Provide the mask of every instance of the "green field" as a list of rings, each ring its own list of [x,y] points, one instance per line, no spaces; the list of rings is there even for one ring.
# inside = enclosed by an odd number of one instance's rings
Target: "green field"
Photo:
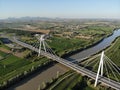
[[[73,51],[75,51],[79,49],[83,49],[89,46],[94,44],[104,38],[111,34],[112,34],[114,28],[113,27],[101,26],[90,25],[81,29],[75,30],[72,32],[77,32],[68,38],[65,37],[67,36],[59,37],[58,37],[53,34],[54,32],[50,34],[53,36],[48,39],[47,40],[48,45],[50,46],[57,55],[61,56],[65,54],[69,53]],[[1,31],[1,32],[16,33],[16,35],[17,35],[21,36],[21,40],[24,42],[29,43],[27,44],[32,44],[34,46],[38,46],[36,37],[34,36],[33,36],[32,32],[23,31],[19,30],[15,30],[9,29],[10,30],[4,29],[2,30]],[[74,37],[78,35],[84,35],[82,36],[86,37],[90,35],[91,38],[87,39],[83,38],[76,38]],[[60,31],[57,33],[64,34],[64,31],[67,32],[68,32],[68,30],[65,30],[62,32]]]
[[[114,63],[120,67],[120,37],[118,38],[117,38],[115,42],[111,45],[112,46],[108,48],[105,52],[105,53]]]
[[[62,55],[63,55],[72,51],[75,51],[79,49],[83,49],[89,46],[94,44],[104,38],[111,34],[112,34],[113,30],[114,29],[110,27],[106,27],[98,26],[99,27],[95,26],[91,26],[87,27],[83,29],[78,31],[80,34],[87,36],[91,35],[92,38],[88,39],[80,38],[74,38],[74,36],[70,38],[65,38],[64,36],[62,37],[58,37],[54,36],[47,41],[50,46],[57,54],[61,56]]]
[[[91,85],[86,82],[87,78],[88,77],[81,76],[81,75],[77,73],[72,71],[69,71],[64,74],[60,76],[53,82],[52,82],[47,86],[46,87],[46,88],[40,90],[96,90],[96,88],[95,88]]]
[[[54,36],[47,40],[47,42],[54,52],[61,56],[72,51],[79,49],[83,49],[90,45],[91,45],[96,42],[107,36],[111,34],[112,30],[111,28],[106,28],[106,27],[101,29],[100,27],[89,27],[85,30],[81,31],[81,34],[85,35],[89,35],[89,34],[93,36],[93,39],[84,39],[70,38],[58,37],[54,37]],[[33,66],[37,66],[42,64],[48,61],[48,59],[44,58],[41,59],[37,61],[33,62],[31,60],[23,59],[17,57],[12,55],[13,54],[8,54],[1,52],[0,56],[5,59],[2,59],[0,62],[0,83],[2,83],[20,74],[25,72],[26,71],[30,71]],[[82,90],[95,90],[92,86],[88,84],[86,79],[87,78],[83,77],[77,73],[75,73],[65,78],[68,74],[63,75],[63,77],[61,77],[55,82],[51,84],[51,88],[53,85],[54,87],[53,90],[78,90],[80,88]],[[120,66],[119,57],[120,59],[120,39],[118,39],[116,43],[106,52],[105,52],[107,56],[111,58],[114,61],[116,61],[117,65]],[[36,42],[35,38],[32,38],[31,40],[31,36],[28,35],[29,39],[24,41],[31,44],[34,44]],[[96,70],[97,66],[95,67],[94,67],[89,66],[88,68],[95,68]],[[112,53],[114,52],[115,54]],[[55,84],[56,86],[54,86]],[[64,80],[61,80],[62,79]],[[56,84],[57,82],[57,85]]]
[[[54,51],[59,55],[60,55],[60,56],[70,52],[70,51],[74,51],[78,49],[85,48],[89,45],[90,45],[92,41],[88,40],[80,39],[69,38],[71,39],[67,38],[58,37],[54,37],[49,40],[51,41],[48,41],[48,44],[53,50]]]
[[[72,51],[74,51],[78,49],[82,49],[85,48],[93,43],[93,40],[81,39],[74,38],[70,38],[58,37],[54,36],[46,40],[47,44],[51,47],[54,52],[60,56],[61,56]],[[31,38],[27,37],[29,38],[26,37],[25,39],[22,39],[22,41],[30,44],[37,47],[38,45],[39,47],[39,43],[36,39],[35,41],[36,38]]]
[[[51,38],[47,39],[47,41],[48,45],[52,48],[54,52],[60,56],[64,55],[65,54],[69,53],[73,51],[75,51],[79,49],[83,49],[89,46],[94,44],[104,38],[111,34],[112,34],[113,30],[113,28],[104,26],[97,26],[99,27],[95,26],[91,26],[84,28],[80,30],[77,30],[79,34],[80,33],[82,35],[87,37],[87,36],[91,35],[91,38],[89,39],[79,38],[75,38],[75,35],[74,35],[69,38],[64,37],[66,36],[60,37],[54,36],[54,33],[53,36]],[[33,37],[35,38],[31,37],[33,38],[28,37],[28,38],[24,40],[24,39],[22,40],[30,44],[34,45],[36,41],[37,42],[35,39],[37,38]],[[38,46],[37,44],[36,46]]]
[[[0,84],[1,84],[6,81],[15,77],[20,74],[24,73],[26,70],[26,72],[32,69],[33,68],[37,67],[39,64],[39,66],[43,64],[44,63],[48,62],[49,60],[45,58],[41,58],[40,60],[36,61],[33,62],[33,61],[25,59],[19,58],[11,54],[8,54],[0,51],[0,56],[3,57],[4,57],[4,58],[0,60]]]

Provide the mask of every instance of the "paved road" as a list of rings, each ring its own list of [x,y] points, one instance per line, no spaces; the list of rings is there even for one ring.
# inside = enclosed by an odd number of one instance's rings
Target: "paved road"
[[[67,60],[63,59],[59,57],[43,51],[41,51],[41,55],[42,55],[56,61],[76,71],[77,71],[77,72],[87,76],[95,80],[96,76],[96,73],[93,72],[80,66],[79,66],[76,64]],[[111,80],[105,77],[99,77],[99,82],[101,82],[108,86],[117,90],[120,90],[120,83],[113,80]],[[20,41],[15,38],[9,38],[11,41],[16,43],[22,46],[37,52],[39,52],[38,49],[30,45]]]

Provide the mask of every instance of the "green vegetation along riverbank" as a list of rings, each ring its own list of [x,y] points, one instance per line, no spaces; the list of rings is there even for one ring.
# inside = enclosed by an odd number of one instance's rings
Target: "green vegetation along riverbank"
[[[108,49],[105,50],[105,54],[116,64],[120,67],[120,37],[118,37],[111,45]]]
[[[67,72],[62,75],[61,75],[58,77],[51,79],[50,82],[44,82],[42,86],[39,86],[37,90],[111,90],[113,89],[108,89],[108,87],[105,87],[100,85],[96,87],[94,87],[94,80],[91,79],[86,76],[83,76],[73,71],[69,71]]]
[[[54,36],[50,38],[46,41],[55,52],[56,53],[60,56],[65,55],[63,54],[69,53],[78,49],[83,49],[99,41],[105,37],[106,37],[111,34],[112,30],[105,30],[105,32],[103,28],[99,33],[100,26],[99,28],[95,27],[91,27],[93,28],[86,28],[89,30],[82,31],[85,33],[82,33],[82,37],[84,36],[84,37],[90,34],[92,35],[89,39],[83,38],[79,38],[69,37],[68,38],[64,37],[60,37],[53,35]],[[6,59],[1,61],[1,69],[8,71],[9,72],[2,73],[5,71],[2,71],[1,75],[8,75],[9,77],[2,81],[1,85],[6,85],[6,83],[7,83],[15,78],[17,78],[22,75],[26,75],[29,71],[32,71],[35,67],[33,66],[38,66],[38,67],[42,65],[48,61],[49,63],[49,60],[44,58],[40,58],[35,61],[34,62],[29,60],[23,59],[17,57],[11,56],[12,54],[9,55],[12,57],[8,57],[8,62]],[[69,78],[65,77],[68,79],[70,79],[69,82],[71,82],[75,79],[76,81],[72,84],[68,83],[66,79],[64,82],[60,81],[63,83],[59,83],[57,87],[55,86],[54,88],[61,88],[63,86],[62,90],[63,89],[65,88],[72,89],[76,89],[77,87],[80,88],[80,87],[84,89],[82,90],[93,90],[91,86],[89,86],[87,82],[86,77],[78,76],[80,75],[76,74],[73,76],[72,77],[72,73]],[[23,38],[21,40],[26,42],[27,43],[32,44],[32,45],[37,42],[35,36],[33,39],[33,33],[28,33],[27,36],[25,34],[23,35],[22,36],[23,32],[16,31],[16,33],[19,33],[20,37],[25,37],[27,37],[23,39]],[[82,82],[85,82],[85,86],[83,85],[82,87],[82,83],[80,85],[81,80],[83,81]],[[7,70],[10,65],[12,67],[8,70]],[[16,67],[14,64],[16,63],[18,63]],[[16,59],[12,61],[12,59]],[[12,30],[11,33],[13,33]],[[3,57],[5,56],[0,56]],[[28,57],[30,60],[29,56]],[[21,69],[22,66],[22,71]],[[15,70],[13,69],[16,68]],[[22,72],[17,72],[20,71]],[[23,74],[18,74],[21,73]],[[43,63],[42,61],[43,59]],[[9,71],[10,69],[10,73]],[[14,78],[12,78],[13,76]],[[82,78],[84,79],[80,79]],[[56,89],[52,89],[54,90]],[[92,29],[94,30],[91,30]]]
[[[109,45],[109,47],[105,49],[105,55],[103,59],[104,59],[104,74],[103,75],[108,78],[112,79],[118,82],[119,82],[120,78],[120,73],[119,75],[120,72],[118,68],[120,68],[120,37],[118,37],[111,45],[110,47]],[[100,61],[100,54],[99,52],[97,57],[97,55],[93,56],[92,55],[92,60],[91,58],[80,63],[80,65],[82,65],[87,68],[95,72],[97,72],[99,63]]]
[[[30,58],[22,58],[15,56],[11,53],[7,53],[7,52],[0,51],[0,90],[2,90],[6,87],[20,80],[27,75],[31,74],[34,71],[38,69],[40,69],[46,65],[47,65],[52,61],[44,57],[37,57],[37,58],[33,56],[32,56],[31,60]],[[7,50],[6,45],[5,47],[2,43],[0,46],[0,49],[2,46],[2,50],[4,47],[6,51]]]
[[[49,34],[53,37],[48,38],[47,41],[50,46],[55,52],[56,54],[60,56],[65,56],[63,55],[68,54],[75,53],[75,52],[83,50],[97,43],[103,39],[104,38],[110,35],[111,34],[112,34],[114,28],[110,27],[102,26],[96,26],[92,25],[90,26],[89,26],[85,28],[78,30],[72,31],[74,32],[70,31],[70,32],[65,30],[64,32],[60,33],[61,34],[60,36],[56,36],[56,31],[51,31],[53,32]],[[0,31],[5,33],[9,33],[9,35],[14,33],[18,36],[20,36],[20,41],[21,39],[24,43],[25,42],[34,46],[36,42],[36,44],[37,44],[37,41],[34,35],[36,34],[33,32],[29,32],[20,30],[6,29],[1,29]],[[57,33],[59,33],[58,31]],[[37,45],[35,45],[37,46],[39,45]]]
[[[43,85],[45,85],[44,89],[42,85],[41,87],[41,90],[47,90],[45,89],[52,90],[57,90],[55,89],[60,90],[113,90],[113,89],[106,86],[104,86],[100,84],[98,84],[97,88],[94,88],[94,80],[91,79],[85,76],[81,76],[81,75],[74,72],[69,71],[69,72],[66,73],[62,75],[57,78],[54,79],[49,82],[47,82]],[[105,50],[105,54],[117,65],[120,67],[120,52],[119,54],[120,50],[120,37],[119,37],[111,44],[112,45]],[[98,65],[97,67],[98,63],[94,62],[94,63],[89,64],[89,66],[87,66],[87,68],[92,70],[96,72],[96,71],[98,67]],[[98,58],[98,57],[91,60],[93,60],[97,59],[97,62],[100,60],[100,57]],[[114,79],[116,77],[110,76],[110,78]],[[106,73],[103,74],[106,75]]]

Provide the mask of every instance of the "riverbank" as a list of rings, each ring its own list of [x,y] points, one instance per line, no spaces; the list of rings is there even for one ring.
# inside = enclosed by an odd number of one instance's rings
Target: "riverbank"
[[[89,58],[89,57],[94,55],[105,49],[110,46],[112,42],[114,42],[115,39],[120,36],[120,29],[116,30],[112,33],[114,34],[112,34],[106,38],[105,37],[102,41],[95,45],[90,48],[84,50],[80,52],[70,56],[65,59],[71,60],[82,61],[84,59]]]
[[[41,86],[43,82],[47,82],[51,80],[52,78],[56,77],[58,71],[60,75],[68,71],[70,69],[58,63],[53,63],[55,64],[50,64],[49,66],[42,68],[43,69],[39,71],[34,73],[34,74],[31,75],[22,80],[16,84],[5,90],[37,90],[37,89],[40,84]]]
[[[95,54],[94,54],[87,58],[82,61],[83,62],[86,60],[90,59],[94,59],[99,55],[100,55],[102,51],[105,51],[105,53],[109,51],[111,48],[112,50],[112,46],[113,48],[115,44],[119,41],[120,37],[120,36],[116,38],[111,44],[111,45],[100,51]],[[81,62],[80,61],[80,63],[81,63]]]
[[[65,54],[60,57],[64,58],[67,58],[78,53],[90,48],[93,47],[98,44],[102,42],[104,39],[109,37],[113,35],[114,31],[118,29],[113,29],[113,33],[110,34],[105,37],[104,37],[92,44],[87,46],[87,47],[79,49],[77,49],[68,53]]]
[[[89,48],[93,47],[98,44],[104,40],[104,38],[101,39],[93,44],[89,45],[85,48],[77,49],[68,53],[65,54],[60,57],[65,58],[66,58],[76,54],[85,50]]]

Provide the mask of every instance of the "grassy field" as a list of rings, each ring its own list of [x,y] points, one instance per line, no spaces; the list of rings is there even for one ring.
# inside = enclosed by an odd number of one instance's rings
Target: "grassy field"
[[[2,52],[0,52],[0,56],[2,57],[6,57],[8,55],[6,53]]]
[[[87,27],[84,29],[79,30],[79,33],[83,35],[87,36],[91,35],[92,38],[88,39],[80,38],[74,38],[74,36],[71,38],[65,38],[64,36],[62,37],[57,37],[53,36],[52,38],[48,39],[48,43],[56,53],[60,55],[60,56],[70,52],[73,51],[80,49],[83,49],[91,45],[92,45],[97,42],[111,34],[112,34],[113,30],[113,28],[109,27],[97,26],[99,27],[94,26],[91,26]]]
[[[118,38],[117,38],[115,42],[111,45],[112,46],[108,48],[105,52],[105,53],[114,63],[120,67],[120,37]]]
[[[86,39],[69,38],[59,37],[53,37],[47,40],[47,42],[50,46],[57,54],[61,56],[62,55],[78,49],[86,48],[87,46],[91,45],[96,42],[110,34],[111,34],[112,30],[113,29],[108,30],[106,30],[110,28],[102,29],[96,27],[88,27],[88,29],[87,30],[83,30],[82,34],[85,35],[93,35],[93,39],[88,40]],[[22,59],[12,55],[12,54],[7,55],[2,52],[0,52],[1,53],[1,57],[8,57],[3,59],[0,62],[0,83],[1,83],[21,73],[22,72],[29,70],[34,66],[37,66],[44,63],[44,62],[48,61],[48,60],[44,58],[40,60],[35,62],[31,62],[30,60]],[[81,90],[95,90],[90,86],[88,85],[85,78],[76,73],[72,75],[71,75],[68,77],[67,77],[57,84],[53,89],[54,90],[79,90],[77,89],[81,88]],[[110,50],[114,50],[112,51],[106,52],[107,55],[107,52],[110,56],[111,57],[115,58],[112,52],[117,53],[117,56],[119,60],[119,56],[118,50],[120,47],[120,43],[116,44],[118,45],[112,47]],[[32,44],[36,41],[30,38],[26,41]],[[118,59],[116,61],[120,63]],[[117,47],[119,48],[115,49],[113,49]],[[101,30],[99,32],[99,29]],[[54,82],[53,86],[55,84]],[[103,30],[105,29],[106,31]],[[58,82],[57,80],[56,82]],[[114,51],[115,50],[117,51]]]
[[[81,48],[85,48],[89,45],[90,45],[92,41],[88,40],[80,39],[69,38],[71,39],[67,38],[58,37],[54,37],[52,38],[48,41],[48,45],[50,45],[50,46],[53,50],[54,51],[59,55],[61,56],[62,55],[66,53],[70,53],[68,52],[73,51]]]
[[[74,85],[72,84],[77,82],[74,81],[77,79],[78,79],[79,75],[72,75],[66,78],[58,84],[57,83],[56,87],[53,88],[53,90],[57,90],[55,89],[60,90],[67,90],[73,87],[75,84]],[[74,82],[72,83],[69,82]]]
[[[30,60],[17,57],[9,53],[7,53],[0,51],[0,58],[1,56],[0,61],[0,84],[1,84],[6,81],[20,74],[25,72],[26,71],[32,70],[31,69],[33,66],[34,68],[43,64],[44,63],[48,62],[49,60],[46,58],[35,58],[39,60],[35,61],[32,61],[30,58]],[[2,44],[2,48],[5,47],[7,46],[3,46]]]
[[[68,72],[60,76],[58,76],[60,77],[56,79],[58,80],[56,80],[49,85],[51,86],[49,86],[44,90],[48,89],[46,90],[95,90],[97,89],[93,88],[94,87],[89,84],[87,84],[86,79],[88,79],[84,77],[77,73],[72,71],[68,71]]]
[[[54,52],[60,56],[61,56],[72,51],[74,51],[78,49],[85,48],[90,45],[91,45],[92,42],[93,44],[93,40],[82,39],[70,38],[58,37],[54,37],[54,36],[46,40],[47,44],[51,47]],[[39,42],[36,40],[35,39],[37,38],[31,38],[27,37],[29,38],[25,37],[25,39],[22,38],[23,42],[29,43],[30,44],[34,46],[39,46]]]
[[[90,45],[92,45],[97,42],[101,40],[102,38],[106,37],[111,34],[112,34],[114,28],[105,26],[104,25],[102,26],[89,25],[89,26],[83,28],[78,30],[74,30],[73,32],[77,32],[76,33],[70,36],[67,36],[70,38],[66,38],[66,36],[62,35],[64,36],[62,37],[58,37],[53,34],[51,35],[54,36],[47,40],[47,41],[50,46],[56,53],[57,54],[60,56],[65,55],[63,54],[69,53],[78,49],[83,49]],[[4,29],[6,30],[1,30],[1,32],[7,31],[5,32],[11,33],[15,32],[17,36],[18,35],[21,36],[21,40],[28,43],[33,45],[34,44],[37,42],[35,36],[32,35],[35,35],[29,32],[28,33],[23,31],[15,30],[9,29],[11,30]],[[85,37],[91,36],[89,37],[92,37],[88,39],[82,38],[75,38],[75,36],[79,35],[77,36],[82,35]],[[65,31],[66,33],[68,30],[64,30],[62,33],[63,34],[64,32]]]

